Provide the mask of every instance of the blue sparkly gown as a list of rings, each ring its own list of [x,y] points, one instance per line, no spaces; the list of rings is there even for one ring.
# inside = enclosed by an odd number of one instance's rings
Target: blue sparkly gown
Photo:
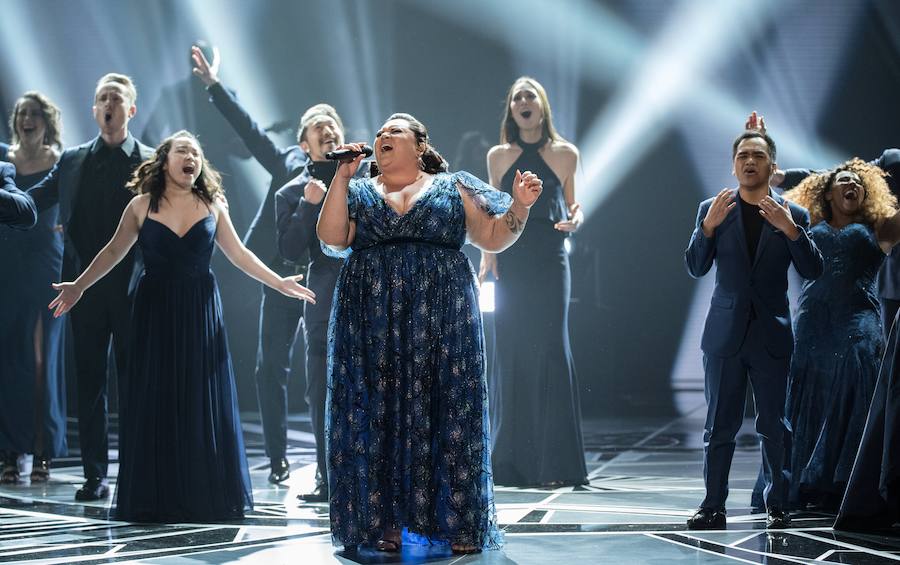
[[[356,221],[356,235],[336,284],[329,333],[327,423],[331,529],[335,543],[347,547],[374,544],[387,528],[404,528],[433,542],[464,543],[486,548],[499,546],[500,538],[496,525],[490,459],[490,435],[486,389],[483,332],[476,281],[471,264],[460,250],[466,237],[463,203],[458,186],[488,215],[504,213],[512,199],[466,173],[439,174],[406,214],[398,215],[376,191],[370,179],[352,180],[348,192],[349,216]]]
[[[876,279],[878,271],[885,258],[872,229],[866,225],[854,223],[837,230],[824,221],[811,228],[811,235],[826,261],[824,273],[818,279],[803,281],[795,327],[795,345],[791,366],[785,412],[792,431],[790,441],[785,443],[789,506],[799,509],[811,504],[823,510],[836,511],[847,484],[862,436],[870,403],[873,397],[884,344]],[[759,482],[754,493],[754,503],[761,503]]]
[[[120,453],[114,518],[139,522],[195,522],[237,519],[252,507],[252,495],[239,418],[234,376],[222,316],[222,306],[214,274],[209,268],[216,232],[216,220],[212,213],[192,226],[181,238],[163,224],[147,216],[140,230],[138,241],[146,266],[135,292],[126,399],[120,411]]]
[[[43,451],[37,455],[55,459],[67,453],[66,430],[66,399],[63,360],[63,338],[64,318],[54,318],[46,306],[57,295],[50,285],[60,280],[62,257],[62,233],[56,230],[59,206],[54,206],[38,214],[37,224],[31,230],[20,230],[0,225],[0,262],[5,272],[0,278],[0,309],[4,320],[0,327],[0,452],[19,454]],[[36,381],[35,346],[35,330],[40,322],[43,370],[43,382]],[[26,175],[16,174],[16,185],[22,190],[26,190],[44,178],[49,171],[41,171]],[[8,147],[0,143],[0,160],[6,160]]]

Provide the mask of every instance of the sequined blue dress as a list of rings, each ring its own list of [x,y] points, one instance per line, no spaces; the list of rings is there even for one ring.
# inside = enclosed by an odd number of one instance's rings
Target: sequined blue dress
[[[116,519],[140,522],[198,522],[240,519],[252,506],[251,485],[241,432],[233,370],[222,315],[222,306],[215,277],[209,267],[215,239],[216,221],[211,213],[180,237],[163,224],[148,216],[140,228],[138,242],[146,265],[134,296],[130,351],[131,355],[125,399],[120,412],[120,456],[114,515]]]
[[[795,327],[795,345],[791,366],[785,412],[792,431],[789,441],[785,443],[789,504],[798,509],[810,504],[824,510],[836,511],[847,484],[862,436],[869,408],[874,392],[884,345],[877,287],[877,273],[886,256],[870,226],[856,223],[837,229],[823,221],[811,228],[811,236],[823,254],[825,265],[824,274],[817,279],[803,281]],[[754,505],[761,503],[759,482],[754,493]]]
[[[386,203],[369,178],[351,181],[348,194],[349,216],[356,221],[356,235],[336,285],[329,331],[327,426],[331,526],[334,543],[349,547],[376,543],[387,528],[405,528],[434,542],[465,543],[487,548],[500,545],[493,500],[482,322],[473,268],[461,250],[467,234],[461,189],[488,216],[503,213],[511,203],[511,197],[488,186],[467,173],[439,174],[406,214],[400,215]]]

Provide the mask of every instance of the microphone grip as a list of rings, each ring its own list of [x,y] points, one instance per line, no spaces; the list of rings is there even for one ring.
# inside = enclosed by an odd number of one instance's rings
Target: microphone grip
[[[324,157],[329,160],[351,160],[360,155],[367,157],[369,157],[373,154],[373,150],[370,146],[364,145],[359,152],[351,149],[345,149],[327,152]]]

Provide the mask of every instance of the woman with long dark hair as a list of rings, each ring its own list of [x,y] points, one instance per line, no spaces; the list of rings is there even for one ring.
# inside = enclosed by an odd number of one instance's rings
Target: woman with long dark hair
[[[50,305],[57,317],[74,306],[84,291],[111,270],[136,242],[142,251],[145,268],[135,293],[131,334],[131,359],[120,412],[120,462],[114,514],[117,519],[144,522],[174,522],[237,519],[252,507],[251,487],[241,432],[235,386],[217,285],[208,263],[216,243],[232,263],[247,274],[290,297],[313,301],[315,295],[297,283],[298,277],[279,277],[242,244],[232,225],[217,172],[208,164],[195,137],[183,130],[163,141],[152,157],[137,168],[128,186],[137,194],[125,210],[115,235],[75,281],[53,285],[60,292]]]
[[[65,379],[63,367],[63,320],[55,319],[45,307],[54,294],[50,283],[59,280],[62,261],[62,232],[57,228],[59,207],[55,206],[39,213],[36,226],[26,232],[0,225],[0,264],[5,265],[5,274],[0,279],[0,308],[5,320],[0,329],[0,453],[3,458],[0,483],[13,484],[20,481],[17,459],[21,454],[32,453],[34,457],[30,479],[32,483],[46,482],[49,478],[51,460],[67,453]],[[0,144],[0,161],[9,161],[16,166],[15,182],[20,189],[26,190],[45,177],[58,160],[62,146],[60,110],[44,94],[30,90],[17,100],[10,118],[12,145]]]
[[[554,127],[549,102],[544,88],[533,78],[519,77],[507,94],[499,144],[487,154],[490,183],[509,193],[517,170],[533,170],[544,182],[544,191],[531,210],[529,229],[514,247],[500,256],[483,252],[479,278],[483,281],[490,272],[496,279],[495,314],[496,348],[493,383],[497,386],[494,421],[500,423],[494,431],[493,467],[496,484],[511,486],[561,486],[586,484],[587,476],[583,450],[578,384],[575,373],[569,337],[568,320],[571,274],[564,239],[583,223],[583,215],[575,195],[575,175],[578,159],[578,149],[559,135]],[[527,349],[517,346],[528,342]]]

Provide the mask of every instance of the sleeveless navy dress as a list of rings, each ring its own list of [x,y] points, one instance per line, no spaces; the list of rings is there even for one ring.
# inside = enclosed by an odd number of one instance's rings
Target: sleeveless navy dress
[[[216,220],[211,213],[179,237],[163,224],[147,216],[140,230],[138,241],[146,266],[135,292],[130,349],[132,353],[120,420],[120,456],[114,515],[116,519],[141,522],[193,522],[238,519],[252,507],[251,487],[241,431],[233,372],[222,315],[222,305],[214,276],[209,267],[216,231]]]
[[[467,173],[439,174],[406,214],[400,215],[377,192],[371,179],[352,180],[348,192],[349,216],[356,221],[356,236],[337,280],[329,328],[328,379],[326,426],[331,531],[335,543],[347,547],[376,543],[389,528],[403,528],[432,542],[464,543],[486,548],[499,546],[501,540],[496,521],[490,463],[490,428],[487,407],[483,329],[473,268],[461,250],[466,237],[463,203],[459,187],[471,194],[486,215],[505,213],[511,202],[509,196],[490,187]]]
[[[5,321],[0,326],[0,451],[12,454],[33,453],[39,447],[42,452],[34,455],[57,459],[67,453],[66,430],[66,400],[63,358],[63,331],[65,318],[54,318],[46,306],[57,295],[50,285],[60,280],[63,244],[61,232],[56,229],[58,221],[58,206],[54,206],[38,214],[37,223],[31,230],[20,230],[0,225],[0,265],[4,265],[4,274],[0,279],[0,310]],[[16,184],[22,190],[26,190],[47,176],[48,170],[25,175],[17,173]],[[40,343],[42,349],[43,383],[37,382],[35,358],[35,331],[39,321],[41,329]],[[8,146],[0,143],[0,160],[6,160]]]
[[[554,223],[567,219],[562,183],[538,152],[547,140],[532,144],[517,142],[523,152],[503,177],[500,189],[511,193],[516,170],[530,170],[543,180],[543,191],[532,207],[523,233],[514,245],[497,256],[499,279],[496,284],[495,313],[496,348],[491,381],[494,430],[493,464],[495,483],[506,486],[579,485],[587,482],[581,426],[579,394],[569,338],[568,313],[571,284],[569,260],[564,245],[566,234],[553,228]]]

